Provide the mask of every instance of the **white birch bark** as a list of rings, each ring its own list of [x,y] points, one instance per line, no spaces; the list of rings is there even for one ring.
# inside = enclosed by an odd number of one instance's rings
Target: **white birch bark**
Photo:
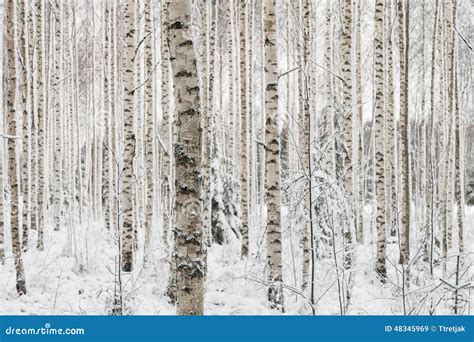
[[[399,28],[400,76],[400,115],[401,145],[402,145],[401,154],[402,184],[402,199],[401,224],[402,228],[401,237],[401,258],[400,262],[407,264],[410,258],[410,226],[409,207],[410,201],[409,190],[410,186],[409,149],[409,132],[408,93],[409,67],[408,63],[409,39],[409,1],[406,1],[403,7],[403,0],[399,0],[398,8]]]
[[[396,236],[396,217],[397,213],[396,190],[396,160],[395,141],[396,139],[394,130],[395,126],[394,107],[393,63],[392,40],[393,24],[392,17],[392,0],[388,0],[386,4],[385,25],[386,59],[386,90],[386,147],[387,160],[386,165],[386,203],[388,230],[392,236]]]
[[[161,33],[160,37],[161,47],[161,96],[162,124],[163,154],[162,179],[161,194],[162,201],[163,219],[162,240],[167,251],[169,248],[169,236],[171,228],[172,200],[172,178],[170,164],[172,160],[172,128],[170,128],[171,117],[169,99],[169,48],[167,40],[168,10],[168,1],[161,0]]]
[[[333,75],[329,72],[325,72],[325,85],[324,89],[325,97],[325,110],[324,114],[327,151],[326,161],[327,163],[327,175],[332,178],[335,176],[334,131],[333,89],[332,85],[333,83],[332,79]],[[324,43],[324,65],[326,70],[332,71],[333,67],[332,58],[332,30],[333,22],[332,7],[333,3],[331,0],[327,0],[325,4],[325,20]]]
[[[18,18],[19,45],[20,57],[23,64],[20,71],[20,85],[22,117],[22,138],[21,173],[22,213],[22,249],[25,251],[28,245],[29,227],[29,200],[30,196],[29,177],[29,164],[31,155],[29,150],[30,142],[30,108],[30,90],[29,86],[31,85],[29,78],[30,67],[29,48],[29,28],[31,23],[28,22],[29,14],[24,0],[18,2]]]
[[[455,96],[454,100],[455,120],[455,188],[455,195],[457,214],[456,220],[458,231],[458,250],[459,254],[464,253],[464,207],[463,174],[463,168],[462,170],[463,162],[462,134],[462,118],[460,114],[458,88],[459,79],[458,81],[459,70],[456,70],[456,73],[454,83],[454,92]],[[454,0],[454,5],[453,13],[456,13],[457,1]],[[455,67],[458,68],[458,63],[455,61]]]
[[[121,266],[123,271],[128,272],[133,271],[134,254],[133,250],[134,238],[133,215],[133,189],[134,183],[133,162],[135,155],[136,140],[133,126],[135,110],[134,105],[134,96],[133,92],[134,86],[134,73],[135,37],[136,30],[134,26],[134,1],[129,0],[124,3],[125,36],[124,40],[125,48],[123,55],[123,62],[124,106],[123,111],[124,119],[124,140],[123,163],[123,171],[120,179],[121,201],[122,206],[121,210],[122,216],[122,253]]]
[[[16,75],[16,65],[15,50],[18,46],[15,36],[14,27],[15,29],[14,9],[15,5],[13,1],[7,2],[7,13],[6,17],[7,27],[7,42],[6,46],[7,52],[6,81],[6,106],[8,129],[8,178],[10,186],[10,203],[11,205],[10,218],[11,241],[16,280],[16,289],[19,296],[23,295],[27,293],[20,236],[20,217],[19,208],[20,204],[19,187],[17,175],[17,169],[19,161],[19,157],[16,152],[17,130],[17,114],[15,106],[16,87],[19,81]]]
[[[145,75],[146,79],[145,98],[146,128],[146,144],[145,148],[146,158],[146,194],[145,239],[145,257],[149,252],[149,246],[151,235],[152,220],[153,216],[154,190],[154,176],[153,172],[154,160],[154,153],[155,119],[154,85],[154,69],[153,39],[153,34],[152,29],[153,25],[152,0],[146,0],[144,4],[145,25],[144,36],[147,37],[145,43]]]
[[[436,128],[435,125],[435,110],[436,60],[436,53],[439,19],[439,0],[436,0],[433,27],[433,33],[431,59],[430,101],[430,114],[428,126],[429,139],[427,133],[427,144],[426,148],[427,158],[427,189],[426,193],[427,209],[426,215],[427,215],[423,246],[423,260],[427,263],[431,274],[433,273],[433,255],[434,243],[435,211],[436,175],[436,159],[434,151],[435,137]],[[399,0],[399,8],[400,8],[402,0]]]
[[[248,181],[249,173],[248,157],[249,153],[248,134],[248,129],[247,84],[247,19],[246,7],[247,1],[245,0],[240,0],[240,105],[241,127],[240,165],[241,177],[241,202],[242,224],[242,246],[241,253],[244,258],[248,255],[249,243],[249,179]]]
[[[62,102],[62,61],[63,45],[62,22],[62,2],[57,2],[54,9],[55,13],[54,18],[54,55],[53,88],[52,97],[54,112],[54,132],[52,132],[54,138],[53,157],[54,183],[52,187],[53,191],[53,215],[54,229],[59,230],[61,223],[61,217],[62,189],[62,164],[61,137],[63,123]]]
[[[204,203],[203,212],[204,236],[204,242],[210,246],[211,232],[212,190],[211,174],[212,170],[212,102],[212,94],[214,75],[213,77],[214,59],[215,24],[214,20],[215,6],[215,1],[205,1],[201,2],[201,60],[204,65],[202,74],[203,82],[202,92],[203,94],[202,102],[203,114],[203,137],[202,166],[203,171],[202,190],[202,195]]]
[[[111,189],[111,177],[113,177],[111,163],[112,151],[112,142],[111,125],[112,121],[111,112],[111,78],[112,74],[111,69],[111,26],[110,3],[104,1],[102,10],[103,50],[103,105],[104,107],[103,112],[104,132],[102,148],[103,153],[102,162],[102,201],[104,222],[107,229],[111,229],[111,214],[110,207],[113,200],[113,189]]]
[[[352,182],[353,177],[352,172],[352,135],[353,131],[352,114],[352,73],[351,68],[352,62],[351,58],[352,40],[352,5],[350,0],[343,0],[341,3],[342,26],[341,31],[341,62],[342,76],[342,101],[343,123],[344,155],[344,178],[345,188],[348,196],[352,196],[353,185]]]
[[[203,224],[202,220],[203,202],[201,197],[200,180],[201,154],[202,143],[200,131],[195,129],[201,126],[201,101],[199,97],[200,90],[197,69],[194,43],[192,39],[190,24],[191,18],[191,3],[187,0],[179,0],[169,3],[168,39],[170,50],[171,70],[173,77],[175,101],[177,139],[174,146],[176,181],[176,202],[174,235],[175,239],[175,255],[177,278],[177,313],[181,315],[203,315],[204,290],[205,250],[203,240]]]
[[[382,282],[385,282],[386,272],[387,274],[385,257],[386,239],[385,191],[384,172],[384,119],[383,86],[383,65],[384,61],[383,50],[383,0],[377,0],[375,6],[375,12],[374,21],[375,25],[374,32],[374,49],[375,71],[375,97],[374,101],[375,117],[375,175],[376,177],[375,182],[376,202],[377,210],[376,219],[377,241],[377,251],[376,264],[375,268],[377,273],[380,277]]]
[[[38,223],[37,227],[38,231],[37,248],[40,251],[44,249],[44,205],[45,183],[45,147],[46,143],[45,134],[45,111],[46,107],[45,94],[45,60],[44,55],[46,47],[46,43],[44,38],[43,23],[43,2],[38,0],[35,4],[36,21],[35,26],[36,31],[35,38],[36,42],[35,49],[34,75],[33,75],[35,87],[34,94],[34,105],[38,136],[37,135],[38,147],[38,191],[37,196],[33,195],[34,206],[33,210],[38,219]]]
[[[282,283],[283,279],[282,268],[281,213],[280,182],[280,159],[279,155],[280,149],[278,130],[278,113],[277,109],[278,99],[278,73],[277,62],[276,9],[275,0],[265,0],[264,5],[264,32],[265,40],[264,44],[265,62],[265,114],[266,118],[265,131],[265,138],[266,152],[265,156],[266,172],[267,219],[267,229],[266,233],[267,241],[267,260],[269,268],[268,280],[269,282],[268,297],[271,307],[280,311],[284,311],[284,301]]]
[[[446,177],[443,191],[446,195],[445,199],[447,203],[446,207],[445,222],[443,222],[444,232],[443,236],[444,242],[444,253],[443,257],[447,258],[449,248],[451,243],[453,227],[453,219],[454,171],[454,158],[455,152],[453,151],[454,141],[454,129],[456,124],[455,117],[455,97],[456,99],[455,86],[456,78],[455,71],[455,51],[456,33],[448,24],[456,22],[456,0],[452,0],[447,2],[448,38],[447,50],[448,58],[448,74],[447,95],[448,99],[447,120],[448,127],[447,132],[448,133],[446,150],[447,155],[445,167],[446,169]]]
[[[362,243],[364,240],[364,231],[363,212],[365,199],[364,197],[365,193],[364,189],[366,176],[365,174],[366,164],[364,156],[364,129],[363,106],[362,75],[362,50],[362,28],[362,0],[356,0],[356,7],[357,23],[355,27],[355,44],[356,62],[355,66],[356,98],[357,118],[358,128],[357,132],[358,146],[358,178],[356,184],[358,192],[357,194],[356,215],[356,236],[357,242]]]

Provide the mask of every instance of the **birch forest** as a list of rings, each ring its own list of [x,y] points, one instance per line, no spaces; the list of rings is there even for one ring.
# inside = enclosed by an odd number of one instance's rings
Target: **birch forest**
[[[0,314],[49,315],[274,315],[471,315],[474,302],[474,201],[473,2],[465,0],[0,0],[0,190]]]

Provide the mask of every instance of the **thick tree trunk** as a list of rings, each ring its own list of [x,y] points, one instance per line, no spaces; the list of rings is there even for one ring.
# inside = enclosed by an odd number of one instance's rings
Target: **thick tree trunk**
[[[177,281],[177,312],[181,315],[203,315],[204,289],[205,250],[203,240],[203,224],[202,220],[203,202],[201,196],[201,184],[200,175],[202,143],[200,129],[196,130],[197,127],[201,128],[201,102],[199,96],[200,91],[195,54],[190,25],[191,17],[191,2],[187,0],[176,0],[169,3],[169,14],[168,39],[170,50],[171,69],[173,77],[175,102],[177,139],[174,146],[176,182],[176,197],[175,226],[174,230],[175,244],[174,258],[176,263]]]

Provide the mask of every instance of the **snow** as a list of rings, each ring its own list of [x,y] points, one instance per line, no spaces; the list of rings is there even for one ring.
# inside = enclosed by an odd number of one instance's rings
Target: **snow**
[[[0,315],[105,315],[110,314],[114,293],[117,248],[113,232],[109,232],[100,224],[75,225],[73,232],[67,227],[57,232],[47,226],[45,240],[45,251],[39,251],[34,248],[35,232],[31,235],[30,248],[24,255],[24,262],[28,292],[25,296],[18,297],[15,288],[15,273],[10,250],[4,265],[0,267]],[[224,245],[213,245],[208,254],[208,269],[205,296],[205,313],[209,315],[270,315],[275,314],[266,301],[264,244],[262,240],[264,229],[257,225],[251,231],[250,256],[243,260],[240,256],[240,246],[237,238]],[[388,239],[387,247],[388,263],[388,282],[382,286],[374,273],[375,247],[372,242],[355,246],[355,260],[352,272],[351,298],[347,313],[351,315],[368,315],[403,314],[400,271],[396,271],[399,245]],[[159,248],[154,248],[152,257],[145,265],[139,248],[134,271],[123,276],[126,314],[141,315],[175,315],[175,308],[164,295],[167,283],[168,265]],[[286,314],[310,314],[310,308],[296,291],[299,287],[301,268],[293,269],[292,258],[301,259],[301,251],[298,241],[293,241],[293,256],[290,247],[290,239],[284,239],[283,254],[284,265],[285,299]],[[333,260],[327,257],[316,264],[316,314],[338,315],[340,311]],[[418,311],[417,303],[439,283],[440,273],[432,281],[415,269],[412,273],[423,280],[406,290],[408,306],[414,311],[410,314],[426,314],[424,310]],[[472,224],[474,220],[474,207],[467,207],[465,211],[466,217],[466,264],[472,264],[474,230]],[[449,305],[450,292],[441,286],[434,293],[433,298],[446,298],[446,303],[438,306],[435,314],[450,314]],[[473,301],[470,291],[465,290],[463,299],[466,305],[466,315]],[[472,270],[468,268],[464,280],[472,279]],[[75,236],[73,243],[67,236]],[[285,207],[284,218],[288,214]]]

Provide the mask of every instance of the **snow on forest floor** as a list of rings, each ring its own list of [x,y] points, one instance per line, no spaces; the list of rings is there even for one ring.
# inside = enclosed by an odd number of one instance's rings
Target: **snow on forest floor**
[[[45,250],[40,252],[33,248],[23,255],[28,291],[26,295],[18,297],[15,288],[15,274],[10,250],[7,254],[5,265],[0,266],[0,314],[49,315],[102,315],[110,314],[114,294],[116,266],[116,244],[112,234],[99,225],[90,224],[77,227],[74,232],[69,228],[47,234],[45,238]],[[246,260],[241,260],[237,242],[224,246],[214,245],[209,252],[205,299],[205,313],[211,315],[269,315],[277,313],[269,309],[264,281],[264,256],[260,247]],[[403,314],[400,290],[400,277],[393,265],[388,264],[388,276],[390,280],[385,286],[381,286],[373,270],[375,250],[374,243],[357,246],[352,276],[351,298],[347,314],[360,315]],[[175,315],[175,307],[167,302],[165,295],[168,266],[159,255],[162,251],[154,250],[154,256],[144,267],[142,254],[137,253],[137,265],[133,272],[123,276],[123,290],[127,309],[126,314],[147,315]],[[333,261],[328,258],[316,266],[316,314],[340,314],[336,276]],[[285,282],[289,289],[285,291],[286,314],[309,314],[310,310],[300,295],[292,287],[298,288],[298,274],[301,270],[292,268],[290,263],[291,255],[284,259],[285,265]],[[468,258],[472,264],[474,208],[466,209],[466,246]],[[387,244],[388,260],[397,260],[398,248],[394,239],[389,238]],[[446,306],[440,306],[436,314],[450,314]],[[412,303],[419,299],[418,291],[420,287],[413,290]],[[466,301],[472,307],[472,298],[470,292]],[[70,236],[75,236],[74,241],[68,243]],[[32,233],[31,244],[36,240]],[[466,275],[472,277],[472,269]]]
[[[9,252],[4,266],[0,266],[0,314],[53,315],[109,314],[114,296],[116,265],[116,248],[112,235],[100,226],[91,224],[76,230],[85,232],[78,237],[80,246],[74,253],[66,247],[67,236],[70,232],[66,230],[53,232],[45,241],[45,250],[40,252],[33,248],[23,255],[28,292],[25,296],[18,297],[16,293],[14,266]],[[265,288],[259,290],[245,279],[245,263],[238,257],[233,257],[229,249],[217,245],[208,256],[208,278],[206,288],[206,313],[221,315],[244,314],[272,314],[265,300]],[[169,303],[164,295],[168,270],[165,262],[158,260],[151,260],[143,267],[143,256],[137,253],[138,267],[130,274],[123,275],[123,293],[126,298],[127,314],[175,315],[175,307]]]

